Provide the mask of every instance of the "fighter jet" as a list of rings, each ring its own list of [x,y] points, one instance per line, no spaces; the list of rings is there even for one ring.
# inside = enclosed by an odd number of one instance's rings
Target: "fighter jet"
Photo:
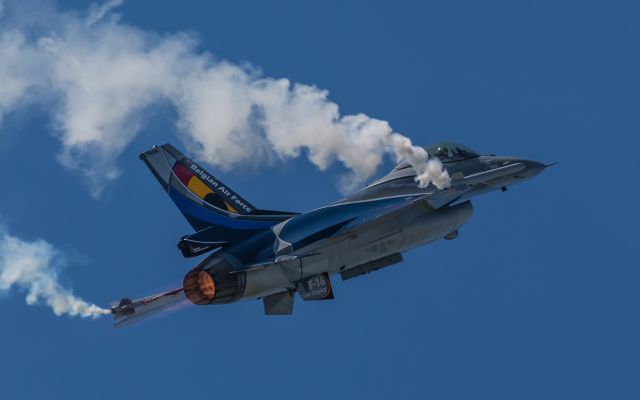
[[[471,217],[473,209],[470,199],[481,194],[498,190],[505,191],[509,186],[530,179],[549,166],[539,162],[515,157],[481,155],[465,146],[454,143],[440,143],[424,148],[431,157],[438,157],[451,178],[451,185],[441,190],[432,185],[422,188],[415,182],[416,172],[408,162],[401,162],[389,173],[351,196],[308,212],[302,213],[259,209],[188,157],[169,144],[154,147],[139,155],[194,230],[182,237],[176,246],[187,259],[210,253],[185,275],[181,288],[136,300],[124,299],[110,309],[118,326],[129,324],[186,299],[195,305],[219,305],[243,300],[262,299],[265,315],[287,315],[292,313],[296,293],[303,301],[333,300],[332,279],[339,275],[343,281],[401,262],[403,252],[439,239],[451,240],[456,238],[460,229]]]

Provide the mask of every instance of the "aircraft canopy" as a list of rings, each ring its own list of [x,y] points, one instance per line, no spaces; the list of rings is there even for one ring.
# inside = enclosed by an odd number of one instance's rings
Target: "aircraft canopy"
[[[450,142],[443,142],[424,147],[430,156],[434,156],[440,159],[442,163],[458,161],[477,157],[480,155],[473,150],[461,144]]]

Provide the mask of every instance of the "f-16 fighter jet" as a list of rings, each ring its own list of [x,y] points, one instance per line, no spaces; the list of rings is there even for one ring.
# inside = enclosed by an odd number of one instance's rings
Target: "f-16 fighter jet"
[[[138,300],[124,299],[111,308],[118,327],[130,323],[186,299],[195,305],[216,305],[251,299],[262,299],[266,315],[284,315],[292,313],[296,292],[303,301],[329,300],[334,298],[331,281],[337,275],[346,280],[401,262],[403,251],[440,239],[453,240],[472,214],[471,197],[495,190],[505,191],[508,186],[530,179],[549,166],[539,162],[513,157],[481,155],[462,145],[454,143],[440,143],[426,148],[429,155],[440,160],[451,178],[450,187],[439,189],[431,185],[421,189],[415,182],[416,170],[406,162],[399,163],[390,173],[351,196],[317,209],[303,213],[263,210],[258,208],[169,144],[154,147],[140,156],[195,231],[179,239],[178,247],[185,257],[194,257],[211,253],[186,274],[181,288]]]

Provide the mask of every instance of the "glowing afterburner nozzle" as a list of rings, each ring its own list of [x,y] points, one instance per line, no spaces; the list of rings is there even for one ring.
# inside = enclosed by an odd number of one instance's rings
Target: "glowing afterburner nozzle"
[[[212,277],[208,272],[204,271],[200,271],[198,275],[198,284],[201,294],[209,299],[213,299],[215,295],[215,284]]]

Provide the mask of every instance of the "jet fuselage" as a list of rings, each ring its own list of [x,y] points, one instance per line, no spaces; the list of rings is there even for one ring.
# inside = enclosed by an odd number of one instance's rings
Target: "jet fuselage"
[[[473,209],[469,199],[480,194],[510,186],[528,179],[542,171],[545,166],[537,162],[513,157],[475,156],[463,160],[444,162],[444,166],[452,178],[452,187],[441,191],[432,186],[420,189],[415,182],[415,170],[409,166],[401,164],[388,174],[352,196],[327,206],[295,216],[280,223],[248,240],[229,247],[206,258],[192,270],[185,280],[185,290],[188,297],[197,304],[225,303],[242,299],[255,299],[283,293],[294,293],[301,282],[321,274],[328,276],[340,273],[344,279],[354,275],[349,271],[381,260],[382,266],[401,261],[400,254],[415,247],[446,237],[454,238],[459,228],[470,219]],[[216,287],[231,286],[238,290],[230,290],[211,299],[203,299],[199,296],[196,276],[203,271],[211,275]]]
[[[509,186],[527,180],[541,172],[547,166],[538,162],[514,157],[482,156],[459,144],[443,143],[427,148],[427,152],[440,160],[450,177],[450,187],[439,189],[432,185],[421,187],[416,183],[416,172],[408,163],[402,162],[386,175],[353,195],[323,207],[304,213],[260,210],[169,144],[154,147],[140,156],[196,232],[183,237],[177,245],[185,257],[193,257],[212,252],[185,275],[182,288],[136,300],[124,299],[112,308],[118,326],[126,325],[178,302],[186,296],[192,303],[200,305],[229,303],[244,299],[263,299],[265,314],[291,314],[295,292],[304,300],[326,300],[334,297],[330,278],[338,274],[346,280],[402,261],[402,253],[415,247],[443,238],[452,240],[472,215],[471,198],[495,190],[505,190]]]

